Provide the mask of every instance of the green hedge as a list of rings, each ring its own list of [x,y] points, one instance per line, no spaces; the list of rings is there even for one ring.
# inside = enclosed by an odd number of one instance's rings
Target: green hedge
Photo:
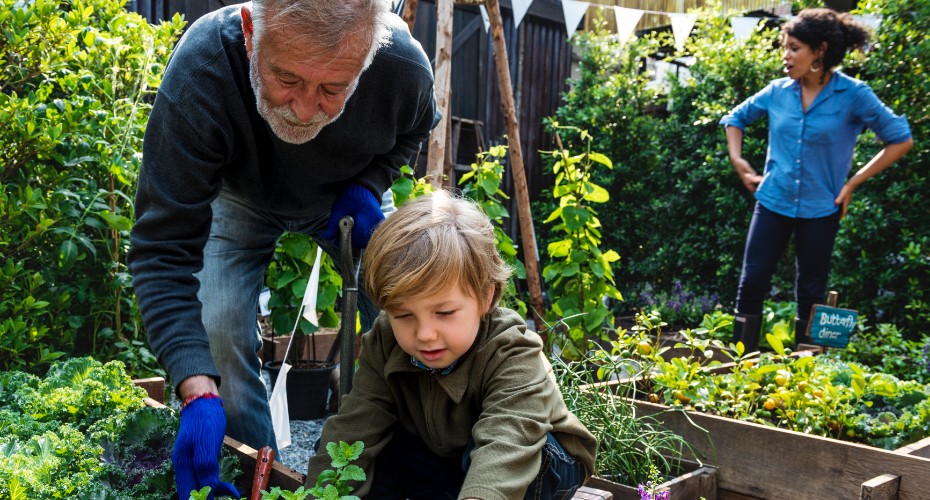
[[[674,82],[667,95],[656,95],[646,87],[643,71],[643,54],[673,53],[669,33],[651,33],[623,46],[606,33],[580,34],[575,40],[582,53],[579,76],[555,117],[560,123],[588,129],[595,136],[595,148],[610,156],[616,166],[604,183],[612,193],[610,206],[599,209],[604,222],[604,247],[617,249],[622,256],[616,280],[627,301],[616,306],[619,313],[628,313],[643,304],[638,299],[643,289],[670,293],[678,282],[691,293],[717,296],[725,309],[733,308],[744,244],[754,200],[739,182],[728,160],[724,134],[718,122],[729,110],[779,76],[781,67],[777,24],[761,24],[747,43],[735,42],[727,20],[715,8],[702,12],[684,50],[694,57],[688,81]],[[914,1],[865,2],[864,11],[884,16],[872,51],[848,57],[844,72],[868,82],[884,102],[909,117],[916,145],[905,158],[858,190],[848,216],[842,223],[835,250],[829,287],[839,292],[842,306],[856,308],[875,321],[898,323],[908,335],[917,336],[930,330],[930,294],[918,285],[930,282],[930,226],[926,207],[918,197],[929,188],[927,166],[929,146],[921,140],[928,131],[930,41],[923,35],[930,27],[930,3]],[[765,161],[767,126],[761,122],[748,129],[743,150],[749,161],[760,168]],[[793,254],[783,257],[773,286],[773,299],[793,298]],[[882,146],[867,132],[857,147],[852,171],[857,170]]]
[[[121,0],[28,1],[0,0],[0,179],[0,337],[0,369],[42,370],[63,353],[91,353],[99,359],[122,359],[136,373],[144,373],[157,365],[145,348],[125,260],[133,212],[132,199],[141,153],[141,142],[150,102],[158,85],[169,53],[184,24],[180,18],[152,27],[141,16],[125,11]]]

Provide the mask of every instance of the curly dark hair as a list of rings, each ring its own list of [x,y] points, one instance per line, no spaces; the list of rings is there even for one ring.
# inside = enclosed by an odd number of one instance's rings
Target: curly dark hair
[[[783,37],[791,36],[815,50],[821,46],[823,42],[827,42],[827,48],[822,58],[822,63],[825,69],[832,68],[841,63],[849,49],[862,48],[868,43],[871,33],[866,26],[858,22],[848,13],[842,13],[826,8],[803,9],[799,14],[783,25],[782,30]]]

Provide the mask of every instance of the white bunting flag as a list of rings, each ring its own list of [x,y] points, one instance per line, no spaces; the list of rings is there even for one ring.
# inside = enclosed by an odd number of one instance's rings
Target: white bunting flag
[[[529,8],[533,0],[513,0],[512,5],[514,17],[514,24],[515,28],[518,28]]]
[[[735,39],[739,42],[743,42],[750,38],[751,34],[758,24],[761,18],[757,17],[732,17],[730,20]]]
[[[569,39],[571,39],[579,24],[586,12],[589,6],[587,2],[572,0],[562,0],[562,4],[567,34]]]
[[[618,38],[622,44],[629,40],[643,14],[642,10],[618,7],[613,8],[615,14]]]
[[[489,15],[486,8],[484,4],[480,4],[479,7],[480,13],[484,24],[484,28],[486,33],[489,31],[490,25]]]
[[[316,308],[318,291],[322,250],[318,245],[315,261],[309,277],[305,293],[302,301],[303,307],[302,316],[308,321],[314,325],[319,327],[318,316]]]
[[[881,17],[874,15],[856,15],[852,17],[859,22],[865,25],[874,32],[877,31],[880,26],[881,22]]]
[[[676,48],[679,52],[683,50],[684,44],[692,29],[697,19],[697,14],[670,13],[672,29],[676,44]]]

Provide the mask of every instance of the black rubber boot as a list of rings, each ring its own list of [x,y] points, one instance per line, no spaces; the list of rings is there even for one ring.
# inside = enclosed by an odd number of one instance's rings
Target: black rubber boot
[[[795,321],[795,341],[793,350],[797,351],[799,344],[813,344],[812,339],[809,335],[807,330],[808,328],[808,321],[803,321],[796,318]]]
[[[758,350],[760,332],[761,330],[761,314],[736,314],[734,318],[734,327],[733,342],[743,342],[745,348],[745,352],[750,352]]]

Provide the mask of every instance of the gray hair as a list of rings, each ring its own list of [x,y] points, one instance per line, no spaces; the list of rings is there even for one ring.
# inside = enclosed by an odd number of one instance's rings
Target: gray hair
[[[253,46],[257,49],[264,33],[285,29],[295,30],[299,33],[295,41],[318,48],[323,54],[339,50],[351,35],[358,35],[367,45],[368,54],[365,61],[365,68],[370,64],[379,48],[390,42],[390,32],[387,26],[389,11],[387,2],[383,0],[253,0],[251,9],[253,28]],[[365,45],[358,47],[359,51],[366,50]]]

